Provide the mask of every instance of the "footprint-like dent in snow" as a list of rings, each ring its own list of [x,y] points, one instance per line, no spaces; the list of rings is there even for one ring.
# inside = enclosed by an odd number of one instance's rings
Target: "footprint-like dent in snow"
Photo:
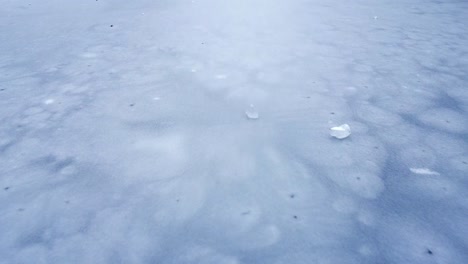
[[[368,226],[374,226],[375,222],[375,218],[373,214],[370,211],[366,210],[361,210],[357,215],[357,220],[362,224]]]
[[[86,52],[81,54],[80,53],[80,57],[84,58],[85,59],[93,59],[98,57],[98,54],[90,52]]]
[[[407,165],[409,167],[414,168],[418,168],[430,166],[434,166],[437,162],[437,158],[435,153],[430,147],[422,145],[408,148],[403,148],[400,153],[399,157],[399,161],[403,164]]]
[[[44,264],[49,263],[48,260],[48,251],[46,247],[38,244],[36,244],[26,247],[25,247],[15,254],[15,261],[16,263],[35,264]]]
[[[357,115],[364,120],[374,124],[379,127],[386,127],[395,126],[401,123],[402,119],[398,115],[393,113],[377,107],[370,104],[357,106]]]
[[[459,113],[455,111],[448,109],[441,108],[439,109],[431,109],[421,114],[418,119],[425,124],[444,131],[455,133],[464,133],[468,132],[468,120],[465,115]]]
[[[417,192],[420,196],[424,196],[428,199],[438,199],[450,197],[458,193],[458,188],[453,182],[446,178],[438,177],[426,177],[412,177],[410,183],[412,187],[414,192]]]
[[[156,179],[171,178],[176,176],[184,170],[185,166],[189,160],[187,154],[187,149],[186,140],[183,135],[175,133],[176,134],[169,134],[156,137],[143,136],[136,141],[127,151],[124,155],[130,158],[126,162],[121,164],[131,177],[143,179]]]
[[[195,263],[218,264],[240,264],[240,262],[234,257],[227,255],[222,254],[218,252],[211,248],[202,246],[193,246],[193,247],[178,253],[176,259],[174,263]]]
[[[379,234],[380,252],[386,259],[391,260],[391,263],[463,263],[463,256],[458,252],[454,250],[454,246],[448,238],[437,232],[440,229],[432,228],[428,224],[406,218],[399,218],[389,217],[382,223],[382,227],[378,230]]]
[[[466,154],[466,150],[468,149],[468,145],[466,141],[463,141],[451,136],[444,133],[430,133],[425,137],[424,141],[426,145],[433,149],[436,154],[440,157],[448,157],[462,154]]]
[[[456,156],[451,159],[450,162],[450,167],[455,169],[460,172],[464,172],[468,171],[468,155],[459,155],[461,156]],[[0,145],[1,147],[1,142]]]
[[[335,201],[334,201],[332,205],[335,210],[344,214],[350,214],[356,211],[356,206],[353,200],[349,198],[342,198]]]
[[[333,172],[329,172],[329,177],[342,188],[352,191],[356,195],[368,199],[374,199],[378,197],[385,189],[384,181],[378,176],[376,172],[368,171],[349,171],[344,169],[342,170],[334,170]]]

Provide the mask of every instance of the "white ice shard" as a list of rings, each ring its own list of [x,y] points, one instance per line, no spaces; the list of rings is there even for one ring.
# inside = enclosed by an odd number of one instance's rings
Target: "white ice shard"
[[[351,134],[350,127],[348,124],[342,124],[342,125],[330,128],[330,135],[338,139],[342,139],[346,138]]]
[[[48,99],[44,101],[44,104],[49,105],[54,103],[56,101],[53,99]]]
[[[437,176],[441,174],[435,171],[433,171],[427,168],[410,168],[410,171],[413,173],[423,175],[433,175]]]
[[[219,74],[214,77],[217,79],[226,79],[227,77],[227,75],[223,74]]]
[[[253,104],[251,104],[247,110],[246,109],[245,113],[248,119],[257,119],[259,118],[259,114],[255,108]]]

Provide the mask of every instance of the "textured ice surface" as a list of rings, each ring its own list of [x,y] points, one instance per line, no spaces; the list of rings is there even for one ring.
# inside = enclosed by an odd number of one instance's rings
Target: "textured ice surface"
[[[133,0],[31,1],[1,0],[0,11],[0,264],[83,263],[149,263],[168,264],[195,263],[238,264],[242,263],[425,264],[468,264],[468,118],[468,1],[405,0],[288,0]],[[353,135],[342,142],[329,137],[329,128],[347,122]],[[244,114],[251,102],[262,116],[253,123]],[[411,168],[419,172],[436,172],[440,175],[416,175]]]

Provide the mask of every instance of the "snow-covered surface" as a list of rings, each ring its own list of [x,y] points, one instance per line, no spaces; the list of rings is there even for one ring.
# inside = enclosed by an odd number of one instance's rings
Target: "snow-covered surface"
[[[0,263],[97,263],[230,263],[319,263],[323,264],[428,263],[467,264],[468,260],[468,1],[447,0],[289,0],[45,0],[1,0],[0,13]],[[330,137],[328,128],[347,123],[354,129],[351,137],[341,141]],[[244,115],[251,103],[261,114],[254,122]],[[412,173],[410,168],[429,168],[439,174],[422,176]]]

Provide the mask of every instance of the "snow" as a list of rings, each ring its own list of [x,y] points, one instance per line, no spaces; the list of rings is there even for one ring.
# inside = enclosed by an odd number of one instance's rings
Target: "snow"
[[[134,0],[32,1],[3,0],[0,9],[0,170],[0,264],[22,263],[175,263],[298,263],[415,263],[468,263],[468,136],[468,58],[468,5],[467,1],[404,0],[357,1],[289,0],[176,0],[166,1]],[[348,123],[353,135],[341,141],[329,136],[330,128]]]

